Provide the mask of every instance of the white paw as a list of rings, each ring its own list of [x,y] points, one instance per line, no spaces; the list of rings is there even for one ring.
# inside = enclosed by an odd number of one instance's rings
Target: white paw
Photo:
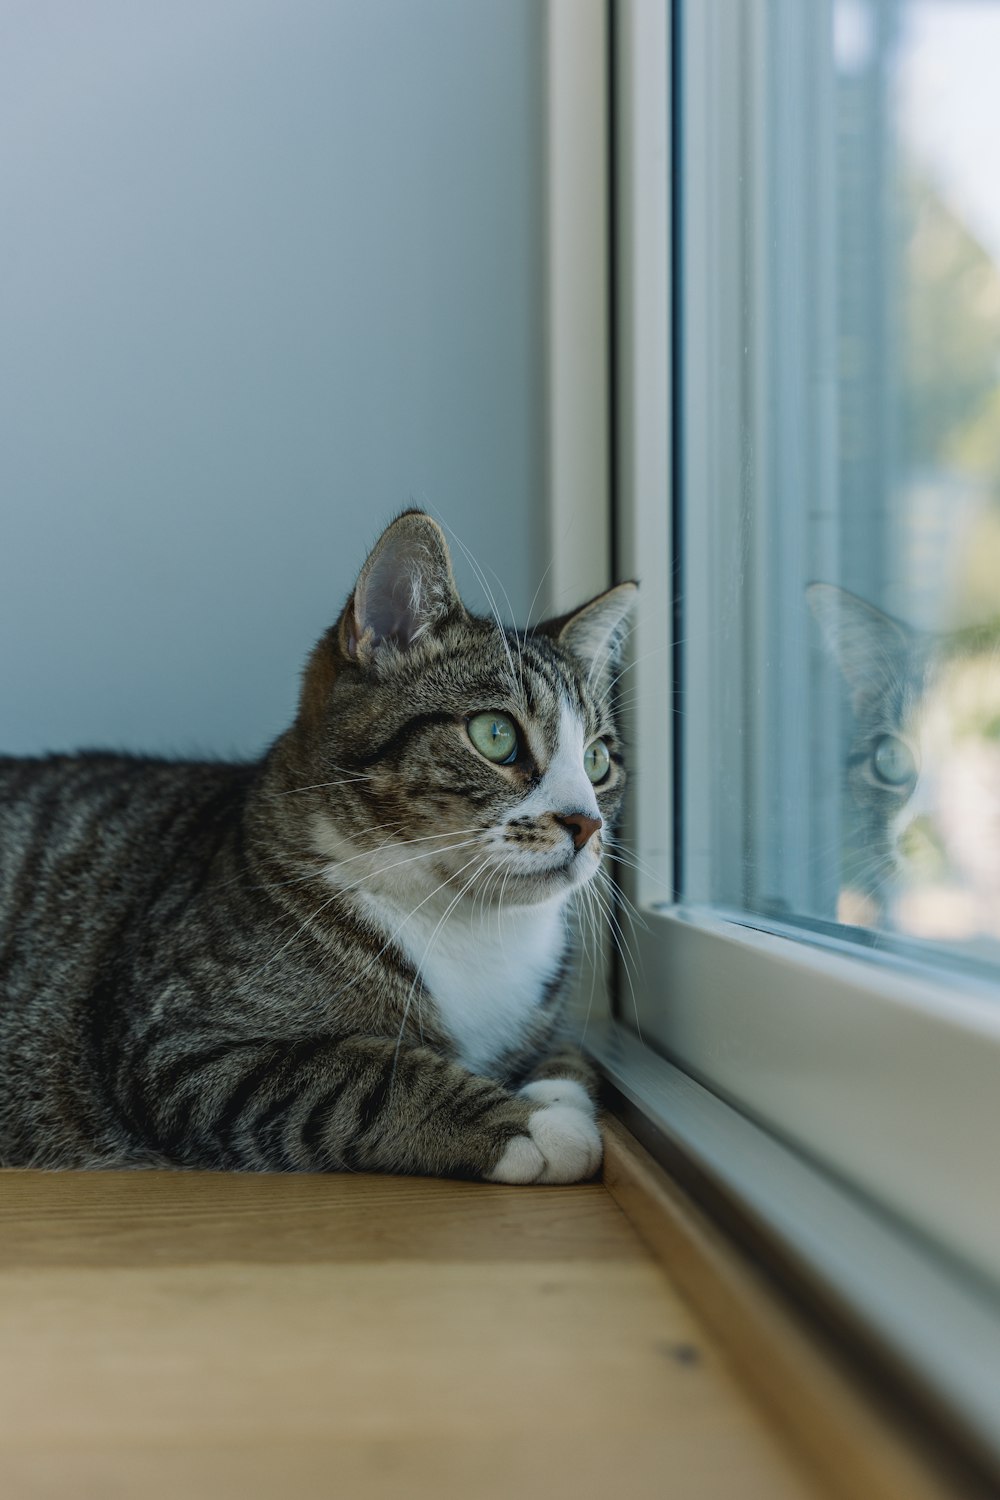
[[[587,1110],[565,1102],[547,1104],[533,1113],[528,1122],[528,1134],[513,1137],[496,1166],[487,1176],[488,1180],[500,1183],[570,1183],[588,1179],[596,1172],[602,1157],[601,1136],[587,1098]],[[569,1084],[573,1087],[586,1094],[579,1085]],[[522,1092],[540,1085],[529,1085]]]

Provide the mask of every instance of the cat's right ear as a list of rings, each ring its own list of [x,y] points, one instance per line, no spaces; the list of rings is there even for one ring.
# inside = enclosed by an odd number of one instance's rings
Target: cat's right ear
[[[424,512],[412,511],[403,514],[386,529],[364,564],[341,622],[341,650],[364,666],[386,642],[403,651],[445,618],[465,612],[455,584],[449,550],[442,528]]]
[[[914,639],[914,631],[838,585],[817,582],[808,585],[805,591],[808,604],[819,625],[827,649],[838,665],[851,693],[852,705],[856,714],[865,703],[884,695],[905,670],[906,661]]]
[[[612,672],[619,664],[638,595],[638,584],[634,581],[627,581],[604,592],[569,614],[543,622],[536,627],[537,633],[548,635],[602,675]]]

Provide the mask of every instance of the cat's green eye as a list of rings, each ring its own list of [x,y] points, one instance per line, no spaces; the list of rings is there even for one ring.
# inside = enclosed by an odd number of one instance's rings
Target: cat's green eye
[[[875,743],[872,754],[872,765],[877,779],[886,785],[900,787],[915,779],[917,769],[913,755],[908,746],[897,736],[887,734],[880,737]]]
[[[584,753],[584,766],[587,774],[592,783],[598,783],[604,780],[608,774],[611,762],[608,747],[602,739],[598,739],[589,744]]]
[[[499,764],[511,764],[516,760],[518,749],[517,729],[511,718],[502,713],[485,712],[476,715],[468,721],[468,734],[474,746],[486,759]]]

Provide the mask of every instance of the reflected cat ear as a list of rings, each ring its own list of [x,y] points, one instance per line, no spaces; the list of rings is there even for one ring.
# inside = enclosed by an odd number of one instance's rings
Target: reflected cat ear
[[[413,511],[405,513],[389,526],[374,547],[362,569],[344,617],[342,644],[348,655],[363,661],[382,644],[387,641],[404,650],[449,615],[465,612],[455,584],[449,550],[442,528],[425,513]]]
[[[917,636],[911,629],[838,585],[812,582],[805,590],[807,601],[820,627],[826,647],[839,666],[850,690],[855,712],[864,702],[886,694],[906,670],[907,659]]]
[[[554,637],[560,645],[592,667],[602,670],[618,666],[628,632],[630,617],[638,597],[638,583],[631,581],[616,586],[593,599],[571,614],[548,621],[539,627],[539,632]]]

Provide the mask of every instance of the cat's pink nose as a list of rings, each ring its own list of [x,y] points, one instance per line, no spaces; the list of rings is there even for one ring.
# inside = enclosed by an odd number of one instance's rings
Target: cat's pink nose
[[[584,847],[591,837],[602,825],[602,821],[599,817],[595,818],[581,812],[572,812],[564,814],[554,814],[555,818],[558,823],[567,828],[573,839],[574,847],[578,851]]]

